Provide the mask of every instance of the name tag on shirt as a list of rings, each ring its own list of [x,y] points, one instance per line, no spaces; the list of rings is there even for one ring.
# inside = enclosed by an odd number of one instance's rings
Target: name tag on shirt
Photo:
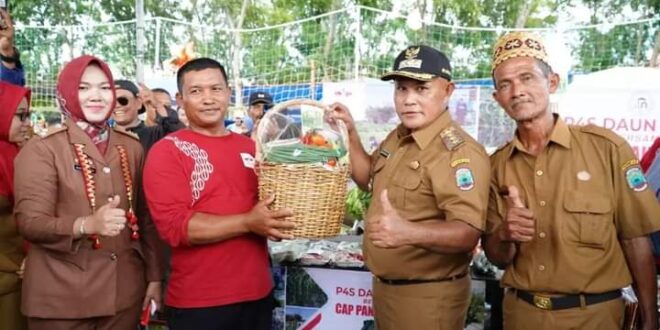
[[[245,167],[248,168],[254,169],[255,161],[254,157],[251,154],[247,153],[240,153],[242,160]]]

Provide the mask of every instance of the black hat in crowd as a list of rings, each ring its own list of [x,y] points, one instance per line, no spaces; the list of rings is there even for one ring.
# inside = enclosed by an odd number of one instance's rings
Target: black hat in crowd
[[[268,93],[261,91],[258,91],[251,93],[249,100],[249,105],[253,105],[259,103],[263,103],[267,105],[272,105],[273,101],[273,100],[272,96]]]
[[[410,46],[400,53],[396,58],[393,66],[393,70],[383,75],[380,80],[391,80],[400,77],[404,77],[422,81],[429,81],[437,77],[441,77],[451,82],[451,66],[449,60],[445,54],[431,47],[423,45]]]
[[[137,97],[139,93],[139,89],[136,84],[128,80],[115,80],[115,88],[118,89],[122,89],[126,90],[130,92],[136,97]],[[140,114],[144,113],[145,109],[144,105],[142,105],[138,112]]]

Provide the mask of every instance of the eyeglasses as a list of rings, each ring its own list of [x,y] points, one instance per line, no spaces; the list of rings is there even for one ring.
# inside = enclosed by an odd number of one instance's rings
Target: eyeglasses
[[[118,97],[117,99],[117,103],[118,103],[122,106],[126,106],[129,102],[128,98],[124,97]]]
[[[13,114],[17,117],[18,117],[21,122],[23,122],[29,119],[30,119],[31,113],[27,111],[25,112],[20,112]]]

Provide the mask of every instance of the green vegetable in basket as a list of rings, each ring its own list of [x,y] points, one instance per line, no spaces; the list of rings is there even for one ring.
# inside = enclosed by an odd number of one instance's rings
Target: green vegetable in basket
[[[298,164],[315,163],[319,162],[324,163],[331,163],[346,155],[346,149],[341,147],[337,148],[316,147],[300,143],[272,146],[265,154],[265,161],[273,163],[294,164]]]
[[[355,188],[350,189],[347,195],[346,204],[346,210],[349,215],[356,219],[361,219],[363,220],[369,207],[371,200],[372,196],[371,192],[367,192],[363,191],[357,187],[353,187]]]

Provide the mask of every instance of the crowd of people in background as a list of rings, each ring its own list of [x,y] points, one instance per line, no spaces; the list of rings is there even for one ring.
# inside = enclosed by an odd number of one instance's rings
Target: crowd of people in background
[[[32,136],[30,103],[31,97],[9,15],[0,9],[3,21],[10,23],[0,31],[0,329],[136,329],[145,310],[165,310],[169,329],[270,329],[274,304],[267,241],[294,238],[282,232],[295,226],[289,219],[293,210],[270,208],[277,195],[258,200],[254,134],[265,114],[275,104],[272,96],[263,90],[250,93],[247,112],[235,114],[233,123],[226,121],[232,92],[224,65],[211,58],[192,59],[177,70],[177,95],[128,80],[114,78],[106,62],[89,54],[67,62],[59,73],[55,99],[63,121],[40,136]],[[489,260],[504,269],[504,320],[506,329],[621,329],[624,307],[620,289],[632,283],[638,298],[642,329],[657,329],[656,277],[650,235],[660,229],[658,190],[642,171],[659,180],[658,140],[640,165],[625,140],[610,131],[596,126],[570,126],[550,110],[549,97],[559,87],[559,76],[552,71],[542,39],[527,33],[507,33],[494,45],[492,70],[495,100],[518,125],[514,139],[489,157],[482,146],[465,132],[447,110],[455,80],[448,55],[430,46],[416,45],[404,48],[382,80],[393,80],[395,110],[401,122],[381,144],[363,147],[349,107],[333,103],[328,121],[342,120],[348,129],[352,180],[375,196],[367,214],[363,247],[367,266],[373,274],[373,300],[377,329],[462,329],[470,301],[469,254],[481,240]]]
[[[123,79],[114,80],[107,63],[87,54],[67,62],[59,74],[55,97],[61,120],[51,125],[34,119],[30,108],[31,92],[25,85],[25,75],[11,25],[0,31],[0,145],[1,165],[0,216],[0,329],[135,329],[143,311],[152,307],[162,311],[166,265],[172,260],[170,284],[167,289],[170,328],[189,329],[193,324],[215,324],[225,328],[267,329],[272,307],[269,265],[265,236],[288,238],[267,228],[290,228],[291,224],[280,219],[290,215],[289,211],[268,211],[266,202],[257,204],[256,179],[254,171],[254,143],[250,138],[253,128],[273,102],[269,94],[260,91],[251,96],[245,122],[236,119],[230,140],[222,138],[229,131],[223,126],[231,91],[223,66],[210,59],[193,60],[179,71],[177,100],[166,90]],[[212,195],[206,203],[218,209],[209,210],[203,203],[191,209],[190,197],[195,205],[197,190],[186,195],[186,180],[193,174],[211,174],[213,167],[199,173],[200,150],[177,141],[209,134],[220,138],[205,141],[215,163],[227,156],[223,144],[234,153],[244,172],[236,181],[243,187]],[[208,225],[225,224],[224,217],[234,219],[237,206],[246,213],[235,225],[242,233],[219,233],[209,240]],[[214,174],[216,189],[227,189],[225,178],[237,175],[237,164],[227,164],[226,170],[217,165]],[[246,300],[258,300],[237,315],[234,307],[209,312],[197,307],[231,305]],[[238,249],[252,256],[244,268],[226,267],[225,263],[207,262],[210,256],[235,259],[231,263],[242,264],[247,255],[234,253]],[[233,285],[217,280],[217,288],[209,290],[204,281],[183,275],[191,271],[204,277],[233,279]],[[143,171],[146,157],[163,137],[169,140],[154,152],[148,167],[157,176],[149,176]],[[199,270],[190,269],[191,245],[198,245]],[[181,220],[199,225],[201,229],[181,227]],[[180,207],[180,217],[171,218],[173,207]],[[256,285],[242,285],[242,281],[252,276]],[[184,243],[172,241],[179,230]],[[155,186],[147,191],[152,201],[146,202],[145,188]],[[194,166],[190,168],[185,156],[192,157]],[[3,20],[11,22],[6,12],[1,11]],[[173,169],[181,178],[168,177]],[[191,210],[196,210],[191,219],[184,219]],[[184,193],[179,198],[167,193]],[[161,195],[169,202],[158,203]],[[227,195],[235,200],[227,204]],[[168,164],[175,168],[158,168]],[[221,218],[209,218],[212,213]]]

